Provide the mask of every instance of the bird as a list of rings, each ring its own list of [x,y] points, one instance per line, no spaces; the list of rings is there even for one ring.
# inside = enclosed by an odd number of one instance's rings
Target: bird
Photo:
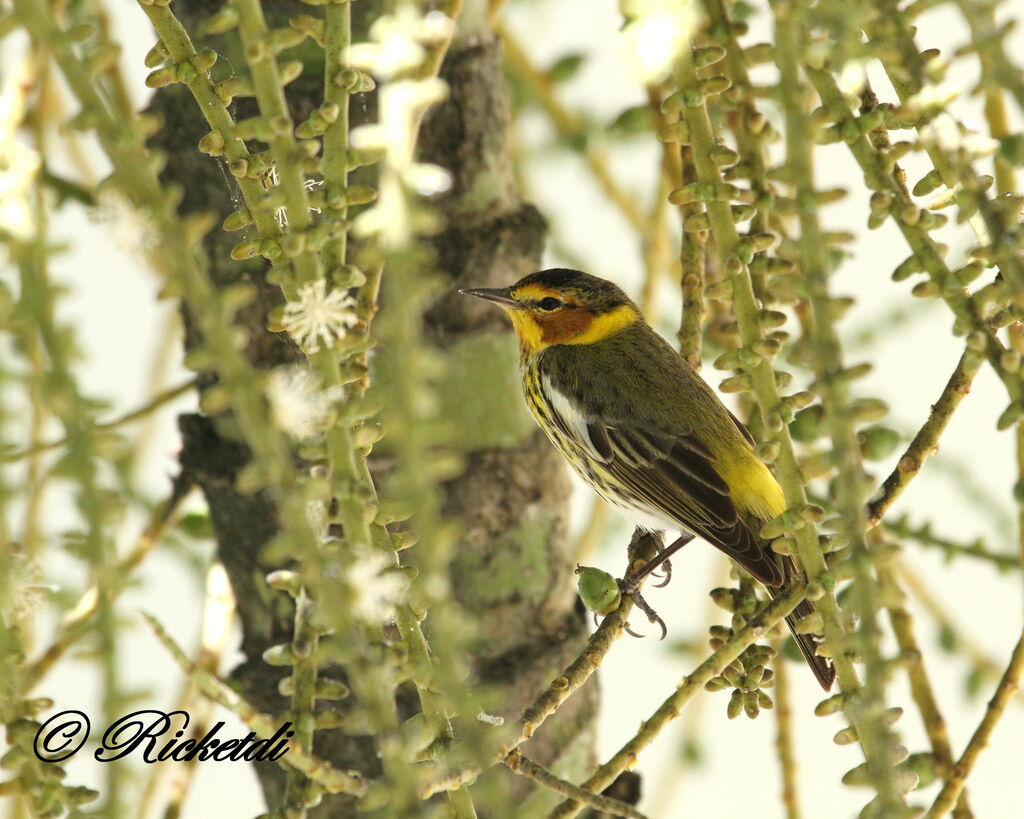
[[[493,302],[509,315],[518,341],[523,394],[534,419],[573,469],[596,493],[641,528],[650,531],[678,531],[681,536],[649,564],[650,569],[697,535],[722,551],[775,596],[784,592],[788,582],[803,575],[790,557],[776,554],[759,534],[764,525],[787,509],[783,491],[770,470],[755,454],[753,437],[702,378],[646,321],[637,306],[615,283],[574,269],[555,268],[534,272],[505,288],[460,289],[459,293]],[[817,654],[820,635],[795,632],[794,624],[814,612],[813,603],[804,599],[786,619],[799,648],[822,688],[830,690],[836,673],[831,659]]]

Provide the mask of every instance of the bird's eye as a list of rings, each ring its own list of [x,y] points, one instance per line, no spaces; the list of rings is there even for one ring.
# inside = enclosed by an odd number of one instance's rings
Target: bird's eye
[[[562,306],[562,302],[558,299],[553,297],[546,297],[539,302],[538,306],[541,310],[548,311],[552,311],[556,310]]]

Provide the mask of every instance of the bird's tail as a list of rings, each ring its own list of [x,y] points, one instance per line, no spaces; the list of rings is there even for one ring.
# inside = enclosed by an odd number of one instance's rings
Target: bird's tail
[[[795,629],[796,623],[816,610],[810,600],[802,600],[785,619],[791,633],[807,663],[824,690],[829,691],[835,679],[835,669],[831,658],[819,656],[815,651],[824,636],[817,634],[798,634]],[[767,587],[769,592],[773,598],[785,592],[790,578],[798,576],[798,570],[790,558],[783,558],[784,570],[787,582],[776,588]]]

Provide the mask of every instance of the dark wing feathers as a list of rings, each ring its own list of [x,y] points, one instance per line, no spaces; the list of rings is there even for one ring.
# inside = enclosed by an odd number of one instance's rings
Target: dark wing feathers
[[[586,430],[592,446],[594,450],[603,460],[607,464],[614,456],[612,445],[608,437],[607,430],[604,424],[595,421],[587,424]]]
[[[620,484],[630,487],[640,499],[683,527],[710,542],[736,561],[755,578],[769,586],[780,586],[784,579],[783,574],[770,553],[759,542],[746,523],[740,518],[732,501],[728,486],[713,467],[710,454],[700,442],[688,435],[671,436],[655,434],[633,428],[607,428],[597,420],[587,425],[591,440],[598,452],[606,441],[613,455],[605,466]],[[603,427],[603,434],[595,432],[594,427]]]

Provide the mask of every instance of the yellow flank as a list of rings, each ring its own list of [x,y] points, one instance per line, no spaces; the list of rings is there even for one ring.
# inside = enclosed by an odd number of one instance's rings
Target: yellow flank
[[[586,344],[596,342],[633,324],[639,317],[637,312],[630,304],[623,304],[606,313],[596,315],[588,327],[578,335],[563,342],[570,344]]]
[[[741,513],[746,513],[766,522],[785,511],[786,507],[784,493],[774,477],[764,464],[750,451],[745,449],[740,453],[736,453],[741,457],[715,461],[715,467],[729,487],[734,504]]]

